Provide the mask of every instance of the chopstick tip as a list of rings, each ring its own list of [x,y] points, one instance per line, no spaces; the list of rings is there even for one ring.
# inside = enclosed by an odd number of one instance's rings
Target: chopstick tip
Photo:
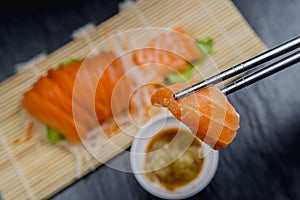
[[[180,95],[177,94],[179,93],[175,93],[173,96],[175,100],[179,100],[180,96]],[[179,97],[178,98],[178,96],[179,96]]]

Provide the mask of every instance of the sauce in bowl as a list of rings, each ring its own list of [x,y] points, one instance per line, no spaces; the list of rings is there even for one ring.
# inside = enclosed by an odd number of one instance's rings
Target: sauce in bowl
[[[201,147],[202,145],[200,141],[196,139],[193,135],[186,130],[175,128],[170,128],[161,131],[154,136],[149,143],[146,150],[145,169],[148,172],[144,175],[151,181],[154,182],[158,182],[165,188],[170,191],[173,191],[180,187],[186,185],[195,179],[200,173],[205,159],[201,155]]]
[[[218,151],[213,150],[206,144],[196,139],[196,141],[189,128],[187,127],[170,114],[162,114],[154,117],[152,120],[148,122],[139,130],[134,139],[130,151],[130,165],[136,179],[144,189],[153,195],[165,199],[184,199],[192,196],[204,189],[212,179],[216,171],[218,164],[219,155]],[[198,150],[198,157],[191,153],[187,156],[182,156],[190,146]],[[176,150],[170,151],[165,148],[180,149],[180,151]],[[159,153],[163,150],[167,151],[168,153]],[[177,164],[170,165],[175,161],[178,160]],[[164,172],[163,168],[169,169]],[[192,150],[186,152],[196,152]],[[182,134],[177,134],[177,132],[181,132]]]

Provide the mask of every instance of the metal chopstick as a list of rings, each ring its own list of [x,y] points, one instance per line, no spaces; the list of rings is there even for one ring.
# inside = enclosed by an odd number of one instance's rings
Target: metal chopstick
[[[188,95],[209,85],[219,83],[223,81],[233,77],[241,73],[258,66],[259,65],[271,60],[275,58],[291,51],[300,47],[300,36],[297,37],[285,43],[265,52],[254,57],[229,69],[226,70],[203,81],[193,85],[189,87],[174,94],[174,99],[179,99]]]
[[[222,89],[221,90],[223,93],[227,95],[258,81],[273,74],[293,65],[299,62],[300,62],[300,51],[297,52],[275,63],[265,67],[255,72],[249,74],[227,85]]]

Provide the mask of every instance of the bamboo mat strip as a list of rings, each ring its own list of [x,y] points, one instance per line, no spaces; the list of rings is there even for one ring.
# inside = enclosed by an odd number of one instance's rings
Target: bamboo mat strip
[[[60,145],[51,144],[45,141],[36,142],[35,140],[21,145],[12,145],[11,141],[20,135],[25,129],[25,119],[21,111],[20,101],[24,92],[42,75],[49,69],[54,67],[67,58],[86,57],[93,48],[106,49],[108,44],[104,42],[107,37],[105,33],[109,33],[109,38],[116,38],[121,32],[143,27],[153,27],[172,28],[180,26],[188,30],[192,37],[201,39],[214,38],[214,54],[196,69],[201,73],[195,73],[194,79],[203,79],[255,55],[265,50],[265,47],[230,1],[226,0],[191,0],[187,1],[177,0],[145,0],[137,3],[130,8],[109,19],[92,30],[76,38],[71,42],[67,44],[10,78],[0,84],[0,137],[1,141],[0,152],[0,189],[4,199],[42,199],[47,198],[61,190],[92,170],[115,156],[129,147],[133,138],[121,132],[117,133],[108,140],[112,143],[101,146],[101,154],[96,155],[101,157],[101,162],[91,156],[78,158],[69,150]],[[137,47],[161,32],[147,31],[134,35]],[[82,174],[77,174],[76,164],[79,160],[82,170]],[[126,129],[133,133],[137,132],[136,128],[130,126]],[[118,150],[111,145],[120,147]]]

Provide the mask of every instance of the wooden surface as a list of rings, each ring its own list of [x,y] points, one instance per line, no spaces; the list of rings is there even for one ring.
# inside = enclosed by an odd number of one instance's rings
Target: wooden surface
[[[300,104],[300,94],[299,65],[298,65],[230,96],[229,98],[241,115],[241,128],[235,141],[230,147],[221,151],[219,168],[216,175],[211,183],[204,191],[193,198],[195,199],[203,198],[208,199],[299,199],[299,182],[300,178],[299,169],[300,165],[298,157],[300,138],[299,134]],[[248,2],[236,1],[238,8],[244,13],[246,18],[269,47],[280,43],[299,34],[299,1],[287,1],[284,5],[277,1],[254,1]],[[108,167],[103,166],[74,184],[54,197],[55,199],[156,199],[144,191],[138,184],[132,174],[119,172]],[[32,52],[26,51],[26,42],[15,43],[13,34],[2,34],[14,32],[17,27],[2,26],[1,49],[1,65],[6,66],[7,71],[1,69],[1,77],[6,77],[13,72],[10,62],[15,63],[27,57],[33,56]],[[64,16],[62,13],[54,15],[50,10],[45,16],[45,21],[49,23],[41,30],[37,24],[44,24],[42,19],[36,21],[28,15],[27,19],[33,27],[37,28],[36,34],[42,38],[49,35],[56,25],[54,19]],[[44,40],[38,37],[29,39],[27,46],[38,46],[43,49],[47,49],[54,45],[51,39],[61,44],[67,41],[67,35],[57,36],[50,37]],[[83,6],[82,16],[88,16],[93,19],[88,11],[100,9],[101,6]],[[111,161],[121,165],[128,165],[128,160],[122,155]],[[13,20],[18,21],[20,14],[3,22]],[[25,37],[16,33],[17,38]],[[74,25],[76,20],[66,19],[61,20],[71,20]],[[22,46],[15,51],[13,47]],[[103,5],[107,6],[108,2],[103,1]],[[33,30],[27,30],[24,34],[30,32]],[[74,12],[69,10],[69,14]]]

